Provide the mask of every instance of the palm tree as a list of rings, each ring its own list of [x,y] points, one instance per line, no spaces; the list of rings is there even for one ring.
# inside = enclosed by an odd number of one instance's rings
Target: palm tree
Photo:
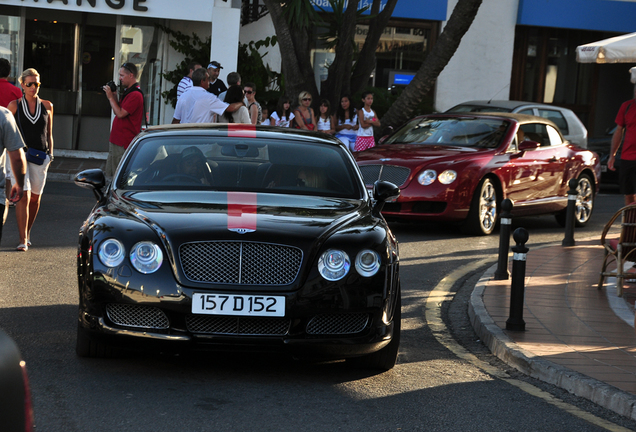
[[[394,10],[397,0],[387,0],[384,9],[380,11],[381,0],[373,0],[369,22],[369,30],[354,66],[352,67],[354,55],[353,40],[358,13],[359,0],[349,0],[346,10],[343,5],[345,0],[331,0],[330,2],[336,13],[342,15],[335,18],[340,21],[339,29],[330,28],[332,33],[336,30],[335,39],[335,57],[328,69],[328,77],[322,88],[321,98],[328,98],[334,105],[339,100],[339,96],[344,93],[354,94],[365,87],[376,63],[375,52],[382,34]],[[313,28],[317,26],[327,26],[308,0],[289,0],[285,3],[275,0],[263,0],[271,15],[277,36],[282,58],[282,72],[285,78],[285,92],[288,97],[293,98],[302,91],[307,90],[315,96],[319,95],[310,58],[310,45]],[[434,46],[411,82],[381,120],[383,127],[398,126],[409,118],[420,101],[433,85],[438,76],[453,56],[463,36],[470,27],[483,0],[458,0],[452,14]],[[314,96],[316,104],[320,98]]]

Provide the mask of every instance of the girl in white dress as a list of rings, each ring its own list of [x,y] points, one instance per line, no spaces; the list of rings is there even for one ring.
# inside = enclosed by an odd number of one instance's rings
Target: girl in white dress
[[[295,118],[294,114],[291,109],[291,100],[288,98],[284,98],[279,101],[277,110],[271,114],[272,123],[270,124],[280,127],[290,127],[291,121]]]
[[[381,124],[375,113],[371,108],[373,101],[373,92],[367,91],[362,94],[363,107],[358,112],[358,117],[360,124],[355,142],[354,151],[362,151],[371,148],[375,146],[373,126],[380,128]]]
[[[335,132],[334,123],[331,116],[330,102],[326,99],[323,99],[319,108],[319,114],[317,126],[317,130],[329,134],[334,134]]]

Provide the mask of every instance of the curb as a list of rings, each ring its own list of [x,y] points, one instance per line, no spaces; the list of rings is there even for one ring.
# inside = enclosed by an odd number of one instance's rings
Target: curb
[[[75,150],[61,149],[55,149],[55,157],[67,158],[84,159],[92,159],[107,160],[108,156],[108,152],[88,151]]]
[[[525,350],[518,345],[498,326],[494,322],[488,313],[483,302],[483,295],[487,282],[492,278],[497,266],[493,264],[482,276],[475,286],[470,299],[468,310],[470,321],[476,333],[495,356],[526,375],[557,386],[577,396],[585,398],[620,415],[636,420],[636,396],[612,386],[539,357]]]

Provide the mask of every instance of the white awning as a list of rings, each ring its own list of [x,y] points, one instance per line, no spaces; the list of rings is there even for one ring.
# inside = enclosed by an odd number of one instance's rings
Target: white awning
[[[636,33],[631,33],[620,36],[614,37],[591,43],[576,47],[576,58],[578,63],[636,63]]]

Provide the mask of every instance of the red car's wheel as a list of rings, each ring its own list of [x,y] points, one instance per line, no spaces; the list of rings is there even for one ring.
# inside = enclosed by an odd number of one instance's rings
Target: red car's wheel
[[[595,189],[594,184],[591,178],[587,174],[583,174],[578,178],[577,193],[574,216],[575,227],[584,227],[590,219],[594,207]],[[567,209],[561,212],[556,214],[555,217],[560,226],[566,226],[566,221]]]
[[[492,233],[497,223],[498,213],[498,202],[497,189],[492,180],[488,178],[484,178],[478,186],[472,200],[470,211],[462,229],[467,233],[475,235],[488,235]]]

